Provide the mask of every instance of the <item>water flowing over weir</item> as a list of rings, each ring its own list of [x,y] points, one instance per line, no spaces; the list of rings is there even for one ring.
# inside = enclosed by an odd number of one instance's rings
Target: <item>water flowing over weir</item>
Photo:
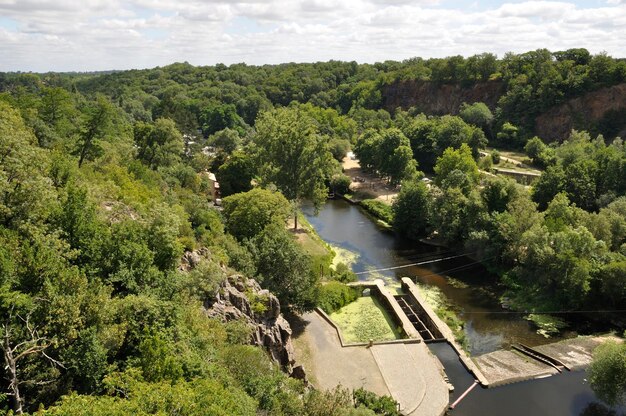
[[[519,314],[503,314],[497,296],[495,277],[488,274],[482,267],[466,257],[457,257],[442,261],[416,265],[431,260],[455,256],[459,254],[446,249],[404,240],[379,228],[359,208],[344,201],[329,201],[316,216],[312,210],[305,209],[305,215],[321,237],[331,245],[351,252],[355,256],[352,268],[362,280],[384,279],[391,285],[398,285],[401,277],[409,277],[419,284],[438,288],[458,311],[464,323],[464,330],[469,342],[469,350],[472,356],[488,353],[517,344],[535,346],[553,342],[536,333],[535,329]],[[464,397],[449,414],[470,416],[523,415],[573,415],[598,416],[611,414],[598,402],[587,382],[585,371],[564,372],[560,376],[523,382],[487,389],[477,386]],[[475,383],[475,379],[467,370],[452,347],[447,342],[429,342],[428,347],[441,361],[454,389],[450,396],[450,404],[454,402]],[[419,332],[429,337],[424,319],[402,295],[397,295],[395,299]],[[433,340],[440,338],[432,333]]]

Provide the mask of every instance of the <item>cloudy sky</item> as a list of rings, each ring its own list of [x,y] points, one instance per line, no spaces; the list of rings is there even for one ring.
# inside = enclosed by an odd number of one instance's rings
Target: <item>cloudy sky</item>
[[[244,62],[251,64],[323,61],[331,59],[373,62],[390,59],[399,60],[415,56],[441,57],[459,54],[466,56],[487,51],[501,55],[508,51],[520,52],[545,47],[555,50],[584,46],[594,53],[605,51],[616,57],[626,57],[626,0],[525,1],[469,0],[116,0],[0,0],[0,71],[81,71],[154,67],[184,60],[196,65]]]

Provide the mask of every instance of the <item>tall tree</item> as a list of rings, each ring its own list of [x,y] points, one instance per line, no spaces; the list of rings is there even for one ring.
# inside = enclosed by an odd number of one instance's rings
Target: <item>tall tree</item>
[[[182,135],[178,130],[174,121],[170,119],[160,118],[153,124],[140,122],[135,125],[134,132],[135,143],[138,147],[138,158],[155,170],[158,166],[170,166],[179,161],[184,149],[184,144]]]
[[[317,208],[325,199],[328,191],[325,182],[332,172],[333,164],[332,156],[328,149],[327,139],[318,134],[316,124],[312,118],[298,108],[281,108],[276,110],[262,114],[257,121],[255,142],[258,150],[257,154],[260,178],[263,184],[274,184],[296,208],[303,199],[310,200]],[[297,229],[297,214],[295,214],[294,228]]]
[[[98,141],[102,139],[106,136],[108,128],[110,124],[113,111],[112,105],[106,97],[99,95],[94,103],[89,106],[87,110],[84,123],[80,134],[77,152],[79,156],[79,168],[85,160],[92,160],[99,155],[101,149]]]

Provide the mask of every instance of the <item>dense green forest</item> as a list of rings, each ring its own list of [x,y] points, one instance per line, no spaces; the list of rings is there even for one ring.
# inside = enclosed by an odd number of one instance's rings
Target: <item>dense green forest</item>
[[[626,149],[620,138],[596,136],[597,131],[616,134],[615,113],[601,126],[588,126],[595,134],[574,131],[564,143],[547,144],[533,135],[531,118],[548,108],[583,93],[626,81],[626,61],[577,49],[562,52],[536,51],[497,58],[493,55],[365,64],[335,62],[254,67],[245,65],[194,67],[185,63],[160,68],[97,74],[0,74],[0,303],[3,343],[1,412],[52,414],[213,414],[340,415],[391,414],[370,397],[355,406],[350,391],[318,392],[283,374],[261,349],[250,345],[248,329],[239,322],[222,322],[205,317],[203,307],[229,275],[252,276],[278,296],[284,311],[303,311],[318,305],[339,305],[346,289],[340,283],[321,286],[316,261],[303,250],[286,226],[305,199],[318,206],[325,200],[328,187],[347,187],[339,162],[352,147],[365,167],[401,187],[391,220],[398,231],[413,239],[435,235],[451,246],[468,251],[498,272],[516,308],[537,310],[626,309]],[[389,113],[381,108],[382,88],[401,79],[466,84],[488,81],[502,82],[506,89],[494,110],[479,102],[463,104],[458,115],[429,116],[410,108]],[[479,170],[480,152],[488,143],[525,149],[534,164],[546,171],[531,189]],[[213,207],[208,171],[215,172],[222,188],[223,212]],[[181,267],[181,257],[188,252],[201,253],[201,261],[192,269]],[[419,180],[425,173],[434,177],[433,188]],[[339,279],[350,280],[347,270]]]

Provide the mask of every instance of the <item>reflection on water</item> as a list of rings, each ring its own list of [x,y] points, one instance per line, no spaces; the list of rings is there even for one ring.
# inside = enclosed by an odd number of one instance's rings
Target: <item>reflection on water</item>
[[[416,282],[438,287],[450,302],[465,323],[465,329],[471,355],[478,355],[507,347],[511,344],[520,342],[530,345],[537,345],[555,341],[555,338],[547,339],[537,333],[528,321],[524,320],[522,314],[509,313],[501,308],[498,299],[499,289],[496,284],[495,277],[489,273],[478,263],[466,257],[460,257],[436,263],[360,275],[361,279],[385,278],[393,281],[405,276],[412,277]],[[392,233],[382,230],[357,207],[340,200],[328,202],[315,217],[312,208],[303,209],[307,218],[322,238],[331,244],[353,252],[356,258],[353,264],[353,271],[360,272],[421,262],[442,257],[451,257],[457,254],[446,249],[403,239]]]

